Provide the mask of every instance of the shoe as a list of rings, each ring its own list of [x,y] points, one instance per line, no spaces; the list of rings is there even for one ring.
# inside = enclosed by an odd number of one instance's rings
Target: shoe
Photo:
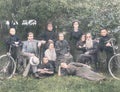
[[[34,77],[38,79],[40,78],[39,74],[38,73],[34,73]]]
[[[47,77],[44,76],[39,76],[39,79],[43,79]]]

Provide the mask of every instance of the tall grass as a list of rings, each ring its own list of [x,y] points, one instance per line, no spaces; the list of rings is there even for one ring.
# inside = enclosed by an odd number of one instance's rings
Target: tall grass
[[[13,78],[9,80],[0,81],[0,92],[120,92],[120,81],[115,80],[111,78],[109,78],[105,81],[98,82],[92,81],[91,81],[84,79],[73,76],[58,77],[57,75],[55,76],[43,79],[35,79],[31,76],[27,78],[23,78],[20,76],[16,76]]]

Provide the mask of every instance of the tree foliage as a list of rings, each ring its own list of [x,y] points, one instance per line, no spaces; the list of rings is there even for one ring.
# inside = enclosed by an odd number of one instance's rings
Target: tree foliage
[[[46,24],[48,21],[52,21],[54,24],[58,26],[58,30],[61,31],[69,31],[71,28],[72,21],[76,19],[80,21],[80,27],[83,31],[87,32],[89,31],[95,34],[96,33],[98,33],[101,28],[107,28],[110,30],[115,30],[119,25],[120,27],[120,1],[118,0],[0,0],[0,20],[4,20],[9,19],[7,20],[12,20],[12,14],[14,14],[14,18],[21,24],[22,20],[25,19],[36,19],[37,21],[37,26],[35,27],[31,27],[28,29],[34,30],[38,30],[34,32],[38,32],[38,33],[42,32],[40,31],[45,29]],[[21,25],[19,25],[18,30],[23,30],[26,28]]]

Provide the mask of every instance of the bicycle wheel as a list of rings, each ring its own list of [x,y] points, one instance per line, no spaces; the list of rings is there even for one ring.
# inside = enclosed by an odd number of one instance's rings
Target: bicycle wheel
[[[113,78],[120,80],[120,54],[115,54],[117,55],[112,56],[110,60],[109,61],[108,66],[109,72]]]
[[[8,79],[12,78],[12,77],[14,74],[16,70],[16,64],[13,58],[10,56],[6,54],[1,56],[0,57],[0,79]]]

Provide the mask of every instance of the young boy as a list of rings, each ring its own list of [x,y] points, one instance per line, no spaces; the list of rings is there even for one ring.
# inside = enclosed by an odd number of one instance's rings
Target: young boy
[[[49,76],[54,75],[54,68],[52,64],[50,62],[47,57],[43,57],[43,62],[40,67],[41,68],[37,70],[40,76],[44,77],[48,77]]]
[[[17,48],[21,43],[20,39],[16,36],[16,32],[15,28],[10,28],[9,32],[9,36],[6,41],[7,52],[9,52],[10,46],[13,46],[11,48],[11,52],[10,52],[13,58],[16,59],[17,57]]]
[[[113,56],[114,52],[113,54],[113,48],[112,50],[111,43],[110,42],[106,42],[112,38],[108,35],[108,30],[104,29],[103,28],[100,32],[101,36],[99,42],[99,47],[100,51],[105,51],[107,58],[106,59],[107,65],[106,65],[106,69],[109,69],[107,67],[108,67],[108,63],[109,59]]]

